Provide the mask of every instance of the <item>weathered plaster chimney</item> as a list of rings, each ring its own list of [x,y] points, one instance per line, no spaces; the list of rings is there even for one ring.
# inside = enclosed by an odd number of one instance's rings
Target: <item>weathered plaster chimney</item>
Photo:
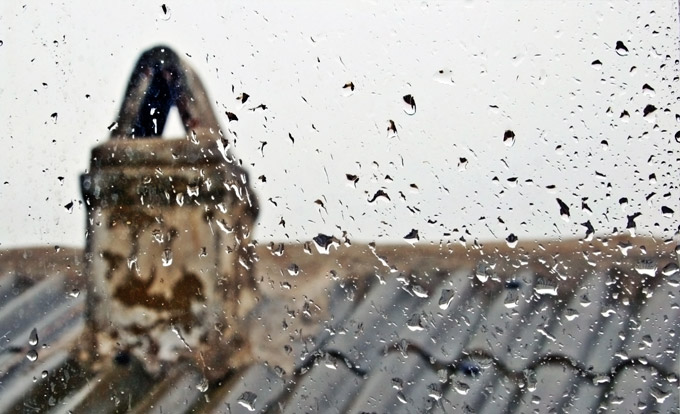
[[[216,379],[250,357],[242,320],[255,303],[255,285],[251,274],[252,252],[249,242],[258,209],[245,172],[227,150],[228,142],[220,128],[202,84],[193,70],[167,47],[155,47],[141,56],[131,77],[117,121],[109,140],[93,149],[90,169],[82,178],[82,190],[87,209],[86,275],[87,279],[86,345],[82,356],[96,366],[135,357],[152,374],[161,373],[165,364],[183,360],[195,364],[210,379]],[[160,139],[169,111],[173,105],[177,107],[187,133],[186,138]]]

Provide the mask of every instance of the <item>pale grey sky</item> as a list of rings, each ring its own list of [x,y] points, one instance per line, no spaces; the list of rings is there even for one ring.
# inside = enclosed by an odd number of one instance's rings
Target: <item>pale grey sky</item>
[[[512,232],[521,239],[586,235],[583,223],[589,220],[599,235],[626,228],[627,216],[639,211],[638,233],[672,237],[680,213],[675,132],[679,131],[677,93],[679,70],[677,1],[644,2],[428,2],[247,2],[165,2],[169,13],[163,14],[160,2],[135,3],[72,1],[65,5],[9,1],[0,4],[0,107],[2,111],[0,164],[1,248],[39,244],[83,245],[85,212],[79,204],[78,175],[88,169],[90,149],[107,138],[134,62],[144,49],[165,43],[189,61],[202,78],[224,128],[239,134],[233,150],[248,168],[262,208],[255,236],[261,240],[308,240],[319,232],[340,235],[340,227],[356,240],[400,240],[414,227],[425,240],[458,239],[467,228],[473,239],[505,238]],[[415,115],[405,113],[402,95],[413,94],[418,108]],[[367,202],[379,188],[389,194],[391,201]],[[556,197],[570,206],[571,219],[562,219]],[[510,129],[517,135],[513,147],[503,144],[503,132]],[[251,97],[243,108],[235,98],[244,91]],[[357,87],[351,96],[341,87],[350,80]],[[387,133],[389,119],[396,123],[397,137]],[[227,122],[225,110],[238,114],[238,122]],[[356,188],[345,178],[345,173],[359,176]],[[250,105],[267,104],[267,111],[249,111]],[[644,118],[647,104],[658,109]],[[181,131],[177,125],[169,126],[176,137]],[[662,205],[676,212],[663,216]],[[313,202],[324,199],[326,211]],[[584,197],[592,213],[581,208]],[[615,48],[622,41],[628,53]],[[71,212],[63,206],[76,202]]]

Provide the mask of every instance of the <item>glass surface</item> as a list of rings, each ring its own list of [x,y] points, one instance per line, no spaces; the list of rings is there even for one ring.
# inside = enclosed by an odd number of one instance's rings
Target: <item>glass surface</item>
[[[0,125],[6,148],[1,154],[3,247],[43,244],[83,245],[84,221],[77,176],[89,166],[89,148],[106,140],[133,65],[141,51],[158,44],[169,44],[191,64],[204,82],[223,127],[238,134],[233,150],[250,172],[263,206],[257,229],[257,238],[300,241],[338,226],[362,241],[399,240],[415,227],[425,239],[505,239],[511,232],[522,240],[584,235],[588,220],[599,235],[627,226],[627,214],[643,213],[636,221],[642,233],[671,238],[677,228],[672,216],[661,212],[663,205],[675,211],[672,195],[675,135],[679,128],[674,107],[678,52],[677,1],[662,1],[637,4],[526,2],[423,2],[390,6],[365,2],[322,4],[298,2],[227,5],[217,2],[198,8],[187,4],[152,4],[124,6],[71,2],[65,5],[36,5],[3,1],[1,103],[5,121]],[[561,218],[557,197],[572,208],[569,220]],[[414,96],[418,111],[411,116],[404,95]],[[176,136],[183,131],[175,118],[165,135]],[[381,188],[391,197],[368,203]],[[251,98],[243,105],[236,99],[245,91]],[[238,115],[238,121],[229,122],[225,111]],[[506,131],[514,131],[514,139],[504,139]],[[648,104],[658,109],[645,115]],[[346,174],[358,177],[356,184]]]
[[[84,1],[50,4],[4,1],[0,6],[0,135],[5,148],[0,153],[0,340],[0,391],[22,389],[22,401],[0,406],[0,410],[104,407],[109,413],[136,404],[149,410],[175,405],[211,413],[230,402],[237,410],[279,412],[312,411],[485,410],[596,410],[599,405],[630,410],[676,410],[680,318],[677,301],[678,188],[680,27],[677,1],[632,2],[468,1],[453,2],[306,2],[98,4]],[[197,252],[172,245],[174,222],[154,217],[159,227],[145,248],[113,259],[94,246],[91,257],[83,254],[89,232],[79,175],[89,172],[93,148],[109,142],[132,70],[141,52],[158,45],[171,47],[201,80],[233,157],[223,164],[242,166],[260,210],[252,226],[212,218],[222,206],[212,200],[194,204],[205,213],[205,230],[189,224]],[[258,357],[228,355],[238,374],[217,380],[206,369],[222,357],[200,353],[187,370],[162,368],[167,377],[155,378],[154,363],[125,352],[57,359],[81,349],[65,332],[81,333],[87,301],[116,283],[110,276],[121,269],[141,276],[141,285],[174,277],[162,269],[184,269],[219,255],[214,286],[199,285],[197,303],[181,302],[194,313],[212,307],[207,289],[222,290],[221,272],[240,282],[225,288]],[[211,342],[194,335],[173,315],[167,329],[177,348],[158,346],[160,354]],[[195,139],[173,107],[162,135],[168,139]],[[227,335],[232,319],[213,321],[206,310],[193,326]],[[139,301],[141,321],[180,305]],[[8,367],[26,365],[27,384],[21,385]],[[127,368],[97,370],[98,357]],[[171,197],[178,206],[191,198],[198,188]],[[154,393],[156,381],[184,391]],[[166,299],[196,286],[166,289]],[[111,333],[111,350],[128,340]],[[115,309],[99,317],[122,323]],[[229,245],[210,237],[223,233],[235,241]],[[600,360],[576,351],[592,348]],[[84,383],[103,384],[85,393]],[[144,257],[163,258],[152,266]],[[202,263],[197,274],[210,273]]]

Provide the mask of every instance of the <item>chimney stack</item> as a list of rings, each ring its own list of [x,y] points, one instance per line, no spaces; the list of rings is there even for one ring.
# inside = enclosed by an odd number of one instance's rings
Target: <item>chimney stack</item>
[[[156,47],[142,54],[132,74],[120,111],[109,140],[93,149],[90,170],[81,177],[83,195],[87,209],[86,275],[87,279],[86,339],[81,355],[95,367],[136,358],[150,374],[161,374],[165,365],[184,360],[194,364],[213,381],[251,357],[242,320],[255,304],[256,288],[252,274],[253,260],[250,240],[258,210],[257,202],[250,188],[247,174],[228,151],[229,141],[220,128],[202,84],[193,70],[167,47]],[[177,139],[162,139],[161,135],[172,105],[177,106],[187,135]]]

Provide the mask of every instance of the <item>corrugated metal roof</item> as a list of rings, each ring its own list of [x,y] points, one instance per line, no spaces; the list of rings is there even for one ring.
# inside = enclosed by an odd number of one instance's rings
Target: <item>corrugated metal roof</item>
[[[264,297],[252,326],[260,359],[217,384],[207,384],[199,371],[188,365],[174,365],[162,379],[150,378],[134,360],[95,374],[80,367],[72,353],[83,327],[83,295],[78,295],[73,275],[53,269],[40,281],[5,267],[0,282],[0,412],[101,413],[124,412],[142,413],[237,412],[299,413],[544,412],[670,412],[678,407],[680,308],[677,297],[680,278],[671,246],[643,247],[633,241],[629,250],[626,241],[594,246],[559,244],[546,248],[514,250],[513,256],[499,248],[455,250],[445,247],[388,248],[357,246],[327,256],[306,254],[302,246],[289,247],[280,257],[261,247],[257,272]],[[293,277],[286,269],[296,263],[301,273]],[[38,335],[37,345],[28,344],[34,327]],[[37,360],[28,354],[37,350]]]

